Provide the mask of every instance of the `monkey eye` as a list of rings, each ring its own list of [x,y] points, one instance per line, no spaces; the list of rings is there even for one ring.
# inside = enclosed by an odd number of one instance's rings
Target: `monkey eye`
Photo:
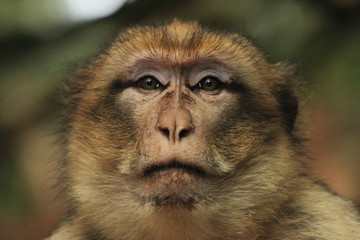
[[[136,86],[145,90],[154,90],[161,89],[163,86],[155,77],[151,76],[146,76],[141,78],[136,82]]]
[[[221,83],[217,78],[210,76],[206,76],[208,77],[204,77],[197,85],[197,88],[201,90],[208,91],[214,91],[220,88],[221,87]]]

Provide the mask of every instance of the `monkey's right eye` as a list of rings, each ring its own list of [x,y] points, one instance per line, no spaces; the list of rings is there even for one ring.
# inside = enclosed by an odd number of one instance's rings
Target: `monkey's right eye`
[[[163,88],[163,85],[154,77],[150,76],[146,76],[141,78],[136,82],[136,87],[146,90],[155,90]]]

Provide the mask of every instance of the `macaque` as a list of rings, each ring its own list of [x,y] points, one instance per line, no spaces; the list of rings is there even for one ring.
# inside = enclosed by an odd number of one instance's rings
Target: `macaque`
[[[73,77],[66,82],[64,89],[65,117],[64,158],[61,164],[62,175],[59,184],[68,197],[70,208],[66,217],[48,240],[235,240],[351,240],[360,239],[360,222],[359,215],[353,203],[333,193],[304,174],[300,163],[301,143],[297,121],[298,106],[297,81],[292,67],[284,63],[272,64],[265,59],[264,54],[245,38],[237,34],[212,31],[195,23],[175,20],[167,25],[129,28],[121,33],[107,50],[88,65],[77,70]]]

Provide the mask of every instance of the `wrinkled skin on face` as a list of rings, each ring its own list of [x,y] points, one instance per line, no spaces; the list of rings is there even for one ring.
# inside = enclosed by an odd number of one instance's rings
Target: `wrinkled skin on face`
[[[105,232],[110,236],[118,236],[122,228],[134,230],[122,232],[124,239],[141,239],[141,234],[147,231],[160,231],[166,239],[167,229],[160,230],[159,219],[173,232],[178,228],[189,229],[189,234],[197,231],[200,240],[223,226],[218,223],[219,218],[241,218],[233,228],[250,229],[254,218],[262,218],[281,204],[288,188],[293,186],[294,169],[298,167],[291,160],[294,156],[293,146],[295,142],[292,132],[295,120],[297,104],[292,89],[292,81],[290,69],[280,64],[273,65],[266,62],[262,54],[247,40],[238,35],[209,32],[196,24],[175,22],[170,25],[159,27],[130,28],[119,36],[109,50],[70,80],[67,89],[69,110],[66,173],[77,212],[88,225],[97,221],[96,231]],[[237,211],[236,215],[232,215],[235,204]]]

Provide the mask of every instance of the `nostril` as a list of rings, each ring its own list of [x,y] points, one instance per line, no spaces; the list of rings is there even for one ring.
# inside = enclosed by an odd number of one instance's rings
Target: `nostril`
[[[187,136],[190,131],[188,129],[184,129],[180,131],[179,134],[179,138],[182,138]]]
[[[168,139],[170,136],[170,132],[168,128],[160,128],[160,130]]]

